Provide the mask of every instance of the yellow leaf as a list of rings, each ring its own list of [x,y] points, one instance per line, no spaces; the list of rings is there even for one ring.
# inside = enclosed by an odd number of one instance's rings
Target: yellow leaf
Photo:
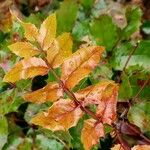
[[[77,125],[79,119],[82,117],[83,113],[80,108],[81,107],[76,106],[74,102],[72,100],[64,99],[60,99],[60,100],[56,102],[51,106],[47,112],[42,112],[38,114],[32,119],[32,123],[36,125],[38,125],[51,130],[53,131],[62,130],[67,130],[72,127]]]
[[[78,51],[73,54],[68,58],[66,59],[62,65],[62,75],[61,79],[65,82],[66,86],[70,89],[74,87],[79,81],[85,77],[96,67],[100,60],[100,58],[104,50],[104,47],[96,46],[89,46],[91,47],[83,48],[79,49]]]
[[[56,58],[57,55],[59,51],[59,45],[57,41],[55,39],[51,44],[48,50],[47,51],[47,59],[50,65],[52,66],[53,63],[55,58]]]
[[[54,69],[55,67],[59,67],[67,57],[71,56],[72,52],[72,47],[73,43],[72,38],[70,34],[71,33],[63,33],[62,35],[58,36],[56,40],[58,41],[59,45],[59,52],[55,58],[53,64]]]
[[[17,42],[13,44],[9,46],[8,46],[11,51],[17,55],[21,57],[27,58],[40,54],[40,51],[35,47],[29,43],[27,42]]]
[[[56,29],[57,27],[56,14],[51,14],[50,16],[45,19],[45,20],[41,25],[39,33],[40,33],[39,38],[40,39],[38,39],[41,44],[41,48],[42,46],[43,50],[47,50],[48,49],[55,38],[56,36]]]
[[[99,141],[99,138],[104,136],[104,127],[102,123],[98,123],[96,120],[92,119],[89,119],[84,121],[84,125],[81,133],[81,140],[85,149],[85,150],[89,150],[93,147],[92,146],[96,145]]]
[[[43,75],[47,74],[49,70],[48,67],[44,61],[40,58],[32,57],[33,58],[25,59],[24,59],[17,63],[4,77],[3,81],[7,82],[11,82],[13,83],[19,80],[24,79],[31,78],[38,75]]]
[[[38,30],[35,25],[31,23],[27,23],[21,22],[22,25],[25,31],[25,32],[24,34],[26,38],[30,41],[36,41],[38,37],[39,33],[38,34]]]
[[[25,94],[24,97],[25,100],[30,102],[37,103],[43,103],[47,101],[55,102],[53,101],[55,101],[62,96],[63,96],[63,92],[62,90],[57,83],[50,83],[48,84],[44,87],[43,88],[30,93]]]

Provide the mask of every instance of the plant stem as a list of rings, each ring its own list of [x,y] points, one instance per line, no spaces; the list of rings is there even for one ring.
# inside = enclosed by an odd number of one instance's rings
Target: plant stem
[[[138,42],[137,45],[130,51],[129,56],[123,68],[123,72],[125,72],[125,70],[132,56],[136,50],[138,46]]]
[[[138,92],[133,98],[134,99],[136,99],[140,94],[143,90],[150,80],[150,74],[147,80],[146,80],[141,88]]]
[[[47,60],[46,58],[45,61],[48,66],[50,70],[57,80],[63,89],[66,94],[75,102],[76,106],[79,106],[81,109],[83,111],[89,115],[93,118],[98,121],[100,121],[100,117],[99,119],[92,111],[87,108],[86,108],[83,106],[82,105],[80,101],[78,101],[74,94],[74,93],[71,92],[65,85],[65,84],[59,77],[55,72]]]

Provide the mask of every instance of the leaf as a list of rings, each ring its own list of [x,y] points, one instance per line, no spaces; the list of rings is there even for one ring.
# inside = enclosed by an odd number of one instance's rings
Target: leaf
[[[101,81],[101,82],[95,85],[88,86],[88,87],[81,90],[75,93],[75,97],[76,96],[78,100],[82,100],[84,105],[86,106],[90,104],[99,104],[102,99],[103,94],[107,87],[112,84],[113,86],[114,82],[110,81]]]
[[[97,108],[96,113],[98,117],[100,117],[103,123],[106,123],[110,125],[116,120],[116,114],[117,102],[118,90],[118,86],[114,84],[115,85],[109,85],[105,90],[102,96],[102,102],[101,100]]]
[[[96,145],[99,141],[99,138],[104,136],[104,128],[102,123],[98,123],[96,120],[92,119],[87,119],[89,120],[85,120],[83,130],[82,128],[81,136],[81,140],[84,146],[85,150],[89,150],[93,147],[92,146]]]
[[[122,36],[123,38],[127,38],[128,39],[132,34],[138,30],[141,24],[142,11],[141,10],[139,7],[128,7],[126,11],[127,25],[123,30],[122,32]]]
[[[47,101],[51,101],[53,102],[57,100],[62,96],[63,96],[63,92],[62,90],[57,83],[50,83],[48,84],[44,87],[43,88],[30,93],[25,94],[24,97],[25,100],[30,102],[37,103],[43,103]]]
[[[123,99],[127,99],[126,100],[130,98],[131,98],[132,94],[132,89],[131,84],[129,80],[129,77],[124,73],[122,76],[122,82],[119,89],[119,97]]]
[[[81,118],[83,114],[80,108],[81,107],[76,106],[74,102],[72,100],[60,99],[60,100],[56,102],[51,106],[47,112],[42,112],[38,114],[32,119],[32,123],[36,125],[39,125],[45,128],[49,129],[53,131],[62,130],[67,130],[72,127],[77,125],[79,119]]]
[[[72,53],[72,46],[73,44],[72,39],[70,35],[70,33],[63,33],[62,35],[58,36],[56,40],[53,41],[51,45],[47,51],[47,59],[49,63],[50,63],[53,68],[59,67],[67,57],[69,57]]]
[[[76,0],[72,1],[73,0],[66,0],[64,1],[63,1],[60,7],[61,8],[57,10],[57,19],[58,23],[59,27],[58,25],[58,29],[57,33],[60,34],[64,32],[70,32],[72,29],[76,19],[78,10],[78,5]]]
[[[2,149],[2,148],[7,141],[8,131],[8,125],[6,117],[2,116],[0,118],[0,149]]]
[[[144,40],[140,42],[136,50],[135,49],[135,53],[132,56],[126,68],[127,69],[132,66],[136,66],[138,65],[139,67],[143,67],[145,70],[150,71],[150,53],[149,48],[150,44],[150,40]],[[130,51],[134,48],[132,44],[130,43],[126,43],[124,44],[123,44],[115,50],[115,56],[112,61],[112,63],[115,69],[118,70],[123,70],[123,66],[124,67],[127,60],[130,54]]]
[[[71,33],[63,33],[62,35],[58,36],[56,40],[58,41],[59,45],[59,52],[56,56],[53,63],[53,67],[57,67],[62,64],[65,59],[70,56],[71,56],[72,52],[72,47],[73,43],[72,38],[70,34]]]
[[[40,36],[39,34],[39,41],[41,44],[41,48],[42,46],[43,50],[47,50],[48,49],[55,38],[56,34],[57,23],[56,18],[56,14],[52,14],[48,17],[47,17],[41,25],[39,32]]]
[[[40,51],[35,47],[29,43],[27,42],[17,42],[13,44],[8,46],[11,51],[17,55],[21,57],[27,58],[40,54]]]
[[[104,51],[104,47],[96,46],[90,46],[92,47],[82,48],[80,49],[70,56],[70,57],[66,59],[62,65],[62,75],[61,79],[65,82],[67,88],[71,89],[72,88],[81,80],[85,77],[96,67],[99,62],[103,51]]]
[[[116,144],[113,148],[110,149],[112,150],[124,150],[120,144]]]
[[[30,23],[21,22],[22,25],[24,29],[25,33],[24,34],[26,39],[27,37],[27,40],[32,41],[36,41],[39,35],[38,30],[34,24]]]
[[[138,145],[136,146],[135,146],[131,149],[134,150],[150,150],[150,145]]]
[[[150,150],[150,145],[137,145],[132,148],[130,149],[133,150]],[[123,150],[123,149],[120,144],[115,145],[112,149],[111,147],[111,150]]]
[[[45,136],[41,134],[38,134],[36,137],[36,142],[38,149],[43,150],[63,150],[64,149],[64,145],[63,147],[62,143],[59,142],[58,139],[52,139]]]
[[[19,62],[4,76],[3,81],[6,82],[11,82],[13,83],[19,80],[24,79],[31,78],[38,75],[43,75],[47,74],[49,70],[48,67],[44,61],[40,58],[32,57],[33,58],[25,59],[24,59]]]
[[[131,107],[131,109],[129,111],[128,117],[131,123],[132,123],[138,126],[143,132],[150,131],[150,112],[149,108],[150,106],[150,102],[141,102],[143,103],[139,103]]]
[[[92,22],[90,30],[91,32],[91,34],[96,41],[98,45],[100,45],[105,46],[107,51],[111,51],[111,50],[115,44],[118,37],[117,30],[117,26],[114,24],[113,23],[111,17],[110,17],[107,15],[103,15],[98,18],[100,19],[96,19]]]

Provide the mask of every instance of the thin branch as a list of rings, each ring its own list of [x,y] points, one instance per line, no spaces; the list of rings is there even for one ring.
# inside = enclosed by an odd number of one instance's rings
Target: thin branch
[[[146,80],[141,88],[133,98],[134,99],[136,99],[140,94],[143,90],[150,80],[150,74],[147,80]]]
[[[125,70],[132,56],[136,50],[139,44],[137,42],[137,45],[130,51],[129,56],[123,68],[123,72],[125,72]]]

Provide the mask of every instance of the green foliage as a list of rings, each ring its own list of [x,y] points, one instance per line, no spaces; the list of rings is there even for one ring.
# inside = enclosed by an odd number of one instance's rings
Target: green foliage
[[[107,15],[103,15],[98,18],[94,20],[93,21],[91,25],[91,26],[90,30],[93,37],[97,44],[100,45],[105,46],[107,51],[111,51],[117,40],[118,36],[117,31],[117,27],[112,21],[111,17],[110,17]]]
[[[74,1],[70,0],[66,0],[60,5],[60,9],[57,10],[57,17],[58,23],[59,27],[58,25],[58,29],[57,33],[59,34],[63,32],[70,32],[72,29],[74,25],[77,15],[78,8],[78,4],[77,4],[76,0]]]

